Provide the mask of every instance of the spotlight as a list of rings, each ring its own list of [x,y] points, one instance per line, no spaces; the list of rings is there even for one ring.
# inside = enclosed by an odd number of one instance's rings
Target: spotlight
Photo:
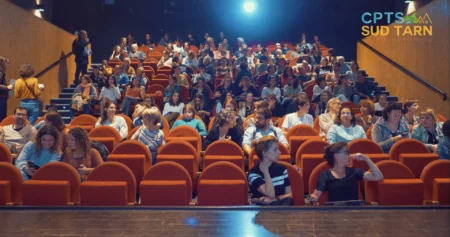
[[[255,10],[256,6],[254,2],[252,1],[248,1],[244,3],[244,10],[249,13],[253,12]]]

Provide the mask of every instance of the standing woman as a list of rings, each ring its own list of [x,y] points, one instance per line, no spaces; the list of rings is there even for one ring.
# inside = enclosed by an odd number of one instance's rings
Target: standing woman
[[[9,66],[10,62],[10,61],[7,57],[0,56],[0,121],[2,121],[7,115],[7,109],[8,91],[9,91],[6,80],[6,74],[5,74]]]
[[[38,79],[31,76],[34,74],[34,70],[33,66],[29,63],[20,64],[19,73],[21,77],[15,82],[14,91],[15,98],[21,98],[20,106],[25,107],[28,112],[28,117],[30,124],[34,124],[38,118],[41,104],[39,96],[41,95],[41,91],[38,87]]]
[[[69,131],[67,140],[68,146],[64,153],[61,161],[67,163],[75,168],[78,172],[83,182],[92,171],[97,166],[104,163],[98,151],[91,147],[91,143],[85,130],[81,128],[74,128]]]

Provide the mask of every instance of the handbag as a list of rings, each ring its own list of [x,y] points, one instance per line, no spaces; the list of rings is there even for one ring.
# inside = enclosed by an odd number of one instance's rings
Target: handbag
[[[22,81],[23,79],[26,86],[29,91],[35,98],[38,101],[39,105],[39,112],[40,114],[43,110],[43,102],[34,92],[29,86],[25,80],[23,78]]]

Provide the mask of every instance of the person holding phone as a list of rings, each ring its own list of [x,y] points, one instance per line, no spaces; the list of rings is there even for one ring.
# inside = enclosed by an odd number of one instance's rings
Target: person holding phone
[[[338,142],[326,147],[325,150],[324,158],[331,168],[323,172],[320,176],[313,193],[309,196],[308,200],[313,203],[318,201],[323,192],[327,191],[329,195],[329,202],[357,200],[359,199],[358,181],[379,181],[383,179],[383,175],[376,165],[366,156],[360,153],[350,154],[348,146],[346,142]],[[351,159],[358,161],[364,161],[369,166],[370,171],[365,172],[358,168],[352,167],[348,167]]]
[[[18,158],[15,166],[19,169],[23,176],[24,180],[31,179],[37,169],[51,162],[59,162],[61,158],[60,143],[61,145],[60,135],[56,127],[44,125],[38,132],[34,140],[27,143],[22,150]]]
[[[372,131],[372,139],[382,148],[385,153],[389,153],[390,148],[392,147],[394,143],[404,138],[409,137],[409,126],[406,120],[402,118],[402,108],[400,103],[395,103],[395,102],[387,105],[383,110],[382,117],[375,124]]]
[[[235,142],[239,146],[242,144],[243,136],[239,129],[232,129],[237,125],[236,118],[235,120],[236,115],[234,111],[226,110],[221,110],[220,113],[216,114],[215,118],[215,122],[217,125],[212,128],[208,133],[206,137],[203,142],[203,151],[212,143],[219,140],[229,140]]]

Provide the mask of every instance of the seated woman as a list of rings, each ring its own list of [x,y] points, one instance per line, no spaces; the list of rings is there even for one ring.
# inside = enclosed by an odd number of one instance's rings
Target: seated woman
[[[197,69],[198,64],[198,60],[195,58],[195,54],[194,51],[190,50],[186,57],[182,60],[182,64],[186,66],[191,66],[194,71],[194,73]]]
[[[381,111],[386,107],[387,103],[387,96],[385,94],[381,94],[378,98],[378,102],[374,104],[375,106],[375,111]]]
[[[286,66],[282,75],[281,76],[281,83],[282,85],[286,85],[287,83],[288,77],[291,76],[294,78],[295,77],[293,68],[290,66]]]
[[[331,126],[334,125],[336,119],[339,113],[341,107],[341,103],[339,99],[338,98],[334,98],[330,100],[329,100],[326,107],[326,113],[322,114],[319,116],[320,134],[319,134],[322,138],[326,137],[327,134]]]
[[[114,102],[110,100],[107,100],[104,105],[104,108],[101,114],[101,116],[98,120],[95,125],[95,127],[104,126],[109,126],[117,130],[120,134],[122,138],[123,139],[127,139],[126,138],[128,134],[128,127],[126,122],[124,118],[120,116],[116,116],[116,106]]]
[[[334,88],[333,91],[333,96],[338,98],[343,102],[352,101],[355,105],[358,104],[360,99],[359,94],[355,88],[355,87],[349,85],[349,83],[347,75],[341,75],[337,84]]]
[[[264,86],[264,85],[268,84],[270,76],[271,77],[275,77],[277,83],[275,84],[279,85],[281,84],[281,80],[279,76],[276,72],[277,69],[275,65],[271,64],[270,64],[267,69],[267,73],[263,74],[262,75],[261,80],[258,80],[258,84],[257,86],[259,90],[260,86]]]
[[[227,91],[225,95],[220,99],[222,100],[217,100],[215,105],[215,109],[216,113],[218,113],[223,109],[224,109],[226,104],[230,101],[233,100],[233,96],[231,91]]]
[[[60,115],[58,112],[50,112],[45,115],[45,120],[44,118],[45,125],[54,127],[58,130],[60,139],[61,139],[61,151],[64,151],[67,147],[67,135],[69,131],[69,129],[65,124]]]
[[[59,162],[61,158],[60,142],[61,142],[60,136],[58,131],[55,127],[51,126],[44,125],[37,133],[37,134],[33,141],[30,141],[25,145],[20,153],[16,162],[16,166],[23,175],[24,180],[28,180],[32,178],[37,169],[51,162]]]
[[[111,76],[113,74],[113,70],[114,70],[110,65],[109,67],[108,62],[105,58],[103,61],[102,59],[102,64],[100,69],[102,73],[102,75],[106,76],[107,77]]]
[[[215,89],[214,96],[216,100],[216,103],[222,101],[226,96],[227,92],[232,92],[233,90],[231,82],[232,82],[231,77],[228,75],[226,75],[222,80],[220,85]]]
[[[280,118],[287,114],[286,113],[284,108],[279,100],[277,99],[275,94],[271,93],[267,94],[266,100],[268,104],[268,107],[272,114],[272,120],[271,120],[275,126],[277,126]]]
[[[96,88],[92,85],[91,80],[88,75],[85,75],[81,76],[81,83],[75,88],[74,93],[72,97],[71,111],[72,117],[74,117],[76,112],[81,112],[84,114],[89,114],[90,112],[91,107],[94,106],[95,101],[99,98],[97,96],[97,92]]]
[[[323,192],[327,190],[329,197],[328,202],[346,201],[357,200],[359,199],[359,187],[358,181],[379,181],[383,179],[383,175],[376,165],[366,156],[360,153],[350,155],[348,145],[344,142],[338,142],[326,147],[325,150],[324,158],[331,168],[321,174],[318,181],[314,192],[309,196],[309,201],[313,203],[318,201]],[[351,159],[359,161],[364,161],[369,166],[370,171],[365,172],[358,168],[352,167],[348,167]]]
[[[278,140],[272,136],[265,136],[258,140],[253,142],[255,151],[260,161],[259,165],[254,166],[248,173],[248,181],[250,186],[251,198],[251,202],[260,205],[269,205],[274,206],[281,205],[285,206],[289,205],[293,205],[293,201],[290,181],[288,175],[287,169],[281,164],[277,163],[278,160],[281,153],[279,150]]]
[[[279,87],[277,87],[276,80],[276,78],[272,76],[273,77],[269,77],[269,79],[268,83],[263,89],[261,93],[261,99],[265,100],[267,96],[267,94],[271,93],[276,95],[277,100],[280,100],[281,98],[281,91]]]
[[[375,108],[373,103],[371,100],[365,99],[366,100],[361,100],[359,103],[360,112],[361,114],[360,115],[356,115],[356,124],[360,125],[366,132],[377,120],[378,122],[379,117],[375,115]]]
[[[144,68],[142,67],[138,67],[140,68],[137,68],[136,72],[136,76],[135,76],[137,79],[139,83],[140,88],[141,87],[144,87],[146,90],[147,82],[149,81],[145,74],[144,73]],[[134,78],[135,77],[132,77],[132,81]]]
[[[172,97],[174,93],[176,93],[180,94],[181,92],[180,85],[176,83],[176,77],[172,76],[168,79],[169,84],[164,90],[164,102],[167,102]]]
[[[155,164],[156,162],[157,151],[159,147],[165,144],[164,135],[159,125],[163,123],[161,119],[161,114],[157,108],[153,107],[154,108],[148,108],[144,110],[142,114],[143,120],[144,125],[142,126],[132,135],[131,140],[135,140],[139,141],[148,147],[148,148],[152,154],[152,164]]]
[[[331,87],[327,86],[326,80],[324,75],[322,75],[317,78],[317,85],[314,85],[313,90],[313,95],[312,102],[315,103],[319,102],[320,100],[321,94],[325,91],[330,91],[331,93]]]
[[[190,104],[187,104],[183,109],[183,118],[179,120],[176,120],[172,127],[170,128],[172,129],[176,127],[185,125],[189,126],[193,128],[199,132],[200,136],[205,136],[207,135],[207,131],[202,121],[199,120],[195,118],[196,111],[194,107]]]
[[[126,76],[131,77],[135,75],[136,73],[134,68],[129,65],[131,65],[131,61],[130,58],[126,58],[123,60],[122,73],[128,75]]]
[[[181,73],[181,68],[179,64],[174,64],[172,68],[172,77],[175,77],[176,79],[176,83],[180,85],[182,85],[188,88],[190,88],[190,86],[185,74],[183,73]]]
[[[73,128],[69,131],[67,140],[68,146],[66,150],[65,150],[61,161],[69,164],[77,170],[79,174],[83,182],[92,171],[97,166],[104,163],[101,157],[94,148],[91,147],[91,141],[89,140],[87,132],[81,128]]]
[[[240,131],[233,128],[237,125],[235,117],[235,112],[223,110],[215,116],[215,121],[217,125],[212,128],[208,133],[206,137],[203,142],[203,151],[212,143],[218,140],[230,140],[234,142],[239,146],[241,146],[243,138],[243,134],[238,132]]]
[[[420,113],[420,123],[414,126],[411,134],[411,138],[418,140],[425,144],[430,151],[431,152],[435,152],[440,141],[444,140],[443,127],[443,123],[438,121],[436,113],[433,109],[426,109]]]
[[[251,81],[249,77],[245,76],[241,78],[241,82],[239,87],[235,88],[235,90],[233,90],[233,94],[236,99],[240,101],[244,101],[246,96],[248,92],[250,92],[254,95],[257,95],[257,92],[255,88],[251,85]]]
[[[99,100],[103,102],[107,99],[112,101],[115,104],[117,104],[118,99],[122,98],[121,97],[121,94],[119,88],[116,86],[114,77],[110,76],[106,82],[104,87],[102,89],[99,96]]]
[[[195,87],[192,90],[192,98],[196,95],[202,95],[202,96],[207,99],[203,102],[209,104],[209,92],[210,90],[207,86],[204,79],[205,78],[199,78],[197,79],[197,83]]]
[[[283,89],[283,97],[282,104],[285,109],[286,110],[289,106],[289,105],[294,103],[294,100],[299,93],[302,92],[302,88],[299,84],[297,80],[295,79],[293,75],[288,75],[284,78],[286,78],[287,82]]]
[[[216,79],[218,76],[225,75],[230,75],[232,78],[232,72],[230,67],[228,67],[228,63],[227,58],[221,58],[220,60],[220,64],[216,69]]]
[[[133,77],[132,81],[130,86],[127,86],[125,93],[125,96],[121,105],[121,109],[122,113],[128,116],[130,116],[130,109],[131,105],[136,105],[137,103],[145,98],[144,86],[140,86],[139,84],[139,80],[137,77]]]
[[[115,58],[120,59],[118,60],[122,61],[124,60],[124,56],[123,56],[121,47],[120,45],[116,45],[115,47],[114,45],[113,51],[109,59],[110,60],[114,59]]]
[[[209,105],[210,104],[206,102],[204,97],[200,94],[196,94],[194,97],[193,101],[191,103],[192,105],[195,109],[196,113],[195,115],[199,116],[203,121],[206,125],[208,125],[210,121],[210,118],[212,111]]]
[[[163,54],[160,60],[157,65],[158,69],[159,68],[163,66],[172,66],[172,58],[170,56],[168,51],[166,49],[163,53]]]
[[[416,100],[408,100],[404,103],[404,107],[403,110],[404,114],[403,118],[407,121],[409,125],[415,125],[419,123],[420,123],[420,117],[416,115],[416,114],[419,109],[418,101]]]
[[[239,102],[239,114],[242,118],[246,118],[254,112],[254,103],[253,101],[254,97],[252,92],[247,92],[246,97],[244,101]]]
[[[332,97],[331,93],[328,91],[323,91],[321,95],[320,102],[317,103],[315,113],[316,117],[320,116],[321,115],[326,113],[327,107],[328,102]]]
[[[162,115],[165,117],[171,127],[172,127],[176,120],[182,113],[184,107],[184,103],[180,100],[178,92],[174,92],[171,98],[165,103]]]
[[[360,126],[356,124],[356,119],[352,111],[349,107],[341,107],[339,112],[336,117],[335,124],[330,127],[327,134],[327,141],[331,144],[338,142],[344,142],[348,143],[354,140],[361,138],[367,138],[364,129]]]
[[[385,107],[383,111],[383,116],[375,124],[372,131],[372,140],[376,142],[382,148],[385,153],[389,153],[390,149],[394,143],[404,138],[409,137],[409,126],[406,120],[402,119],[402,108],[400,103],[390,103]]]
[[[443,124],[442,129],[442,130],[444,137],[445,138],[441,140],[437,147],[436,152],[439,156],[441,159],[445,159],[450,160],[450,120],[448,120]]]
[[[316,66],[315,71],[315,72],[318,76],[327,74],[332,72],[332,69],[330,65],[329,67],[329,62],[327,58],[325,57],[320,60],[320,65]]]

